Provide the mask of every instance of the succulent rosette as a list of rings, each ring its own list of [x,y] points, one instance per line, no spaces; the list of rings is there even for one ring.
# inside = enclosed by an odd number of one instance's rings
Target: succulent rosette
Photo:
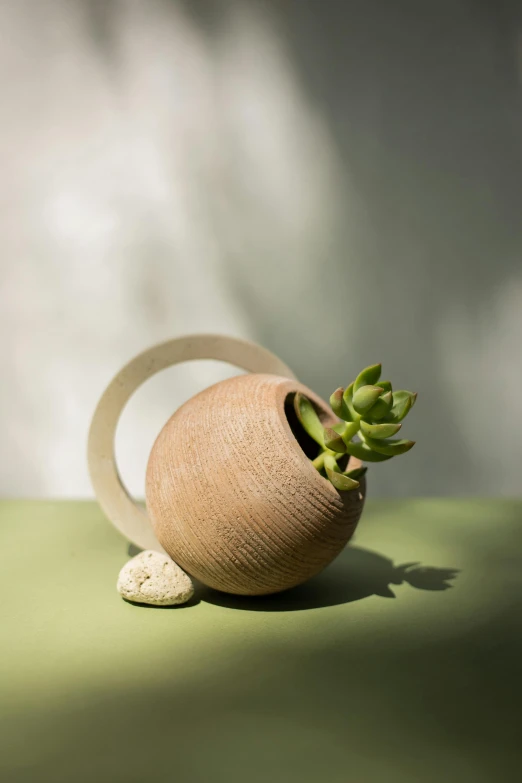
[[[313,405],[307,397],[299,393],[295,395],[294,402],[295,411],[304,430],[319,446],[318,456],[313,460],[313,466],[339,490],[346,491],[358,488],[360,478],[367,472],[367,467],[343,470],[342,465],[346,463],[346,456],[350,455],[364,462],[382,462],[408,452],[414,445],[414,441],[393,437],[402,429],[402,422],[415,403],[418,394],[403,390],[393,391],[391,381],[380,381],[382,364],[375,364],[364,369],[350,385],[345,388],[340,387],[330,397],[331,408],[340,421],[331,428],[324,428]]]

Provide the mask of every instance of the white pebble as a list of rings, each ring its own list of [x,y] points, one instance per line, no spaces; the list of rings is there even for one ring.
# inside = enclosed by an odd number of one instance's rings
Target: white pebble
[[[126,563],[120,572],[117,583],[117,590],[123,598],[135,602],[160,606],[175,605],[183,604],[190,600],[194,593],[194,588],[190,577],[172,560],[167,556],[152,550],[145,550]]]

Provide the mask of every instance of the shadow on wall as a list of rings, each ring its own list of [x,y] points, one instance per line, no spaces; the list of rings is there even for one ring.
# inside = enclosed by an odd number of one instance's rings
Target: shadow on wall
[[[19,495],[86,495],[90,491],[83,450],[90,417],[104,384],[136,351],[182,332],[220,331],[257,340],[280,355],[303,381],[325,397],[367,365],[380,360],[396,386],[420,392],[404,434],[418,441],[413,453],[371,469],[371,496],[517,494],[522,366],[514,362],[522,329],[522,223],[518,217],[522,200],[520,9],[516,2],[346,0],[339,2],[279,0],[137,0],[131,3],[51,0],[28,11],[25,4],[3,4],[0,16],[13,44],[5,49],[4,83],[9,121],[2,128],[2,252],[7,260],[6,284],[0,291],[0,334],[5,334],[5,383],[0,389],[0,418],[6,462],[0,489]],[[131,456],[146,450],[137,417],[127,451]],[[173,396],[184,391],[183,382],[155,397],[171,412]],[[136,459],[131,466],[139,488],[143,472]],[[154,416],[146,412],[142,423],[154,430]],[[469,394],[468,377],[481,392]],[[190,367],[186,375],[205,377]]]
[[[256,339],[282,355],[301,379],[325,397],[369,362],[382,361],[400,387],[419,390],[419,404],[410,426],[418,443],[414,455],[386,465],[375,482],[374,495],[428,494],[517,493],[517,478],[509,465],[516,454],[521,432],[509,430],[517,405],[515,392],[502,391],[502,445],[493,445],[495,433],[486,423],[479,434],[474,424],[486,404],[494,405],[498,376],[507,377],[515,389],[522,380],[521,369],[510,369],[522,325],[521,228],[522,178],[522,120],[518,47],[522,16],[518,2],[472,4],[450,1],[415,4],[409,0],[329,3],[284,2],[224,3],[210,14],[207,5],[185,3],[185,9],[215,47],[224,46],[234,32],[253,43],[269,28],[280,69],[290,85],[286,99],[309,107],[299,118],[309,126],[287,128],[302,156],[295,164],[297,181],[308,171],[309,190],[322,190],[320,199],[308,200],[293,241],[281,241],[291,234],[264,200],[263,179],[252,175],[242,199],[242,215],[255,215],[269,237],[259,238],[252,219],[236,229],[243,239],[238,252],[227,255],[227,278],[252,322]],[[463,386],[463,375],[472,376],[482,389],[475,405]],[[261,129],[277,145],[278,121],[274,119]],[[307,132],[321,137],[323,146],[304,142]],[[246,152],[239,141],[238,160]],[[483,438],[492,444],[486,454]]]

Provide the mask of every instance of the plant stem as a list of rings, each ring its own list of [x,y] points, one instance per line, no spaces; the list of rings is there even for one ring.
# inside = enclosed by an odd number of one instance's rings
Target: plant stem
[[[312,462],[313,466],[319,471],[323,469],[324,465],[324,458],[326,454],[326,451],[322,451]]]

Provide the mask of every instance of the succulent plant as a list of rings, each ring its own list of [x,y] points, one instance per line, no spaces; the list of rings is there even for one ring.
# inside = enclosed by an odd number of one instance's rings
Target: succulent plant
[[[367,466],[343,471],[339,463],[346,462],[346,454],[367,462],[382,462],[407,452],[413,447],[415,441],[393,438],[401,428],[403,420],[415,403],[418,394],[403,390],[393,391],[390,381],[380,381],[381,363],[365,368],[347,388],[340,387],[330,396],[330,405],[335,414],[341,421],[331,428],[324,428],[313,405],[305,395],[297,393],[294,399],[295,411],[303,429],[319,446],[318,455],[311,461],[315,468],[339,490],[348,491],[359,487],[359,479],[367,472]],[[351,440],[357,435],[359,440]]]

